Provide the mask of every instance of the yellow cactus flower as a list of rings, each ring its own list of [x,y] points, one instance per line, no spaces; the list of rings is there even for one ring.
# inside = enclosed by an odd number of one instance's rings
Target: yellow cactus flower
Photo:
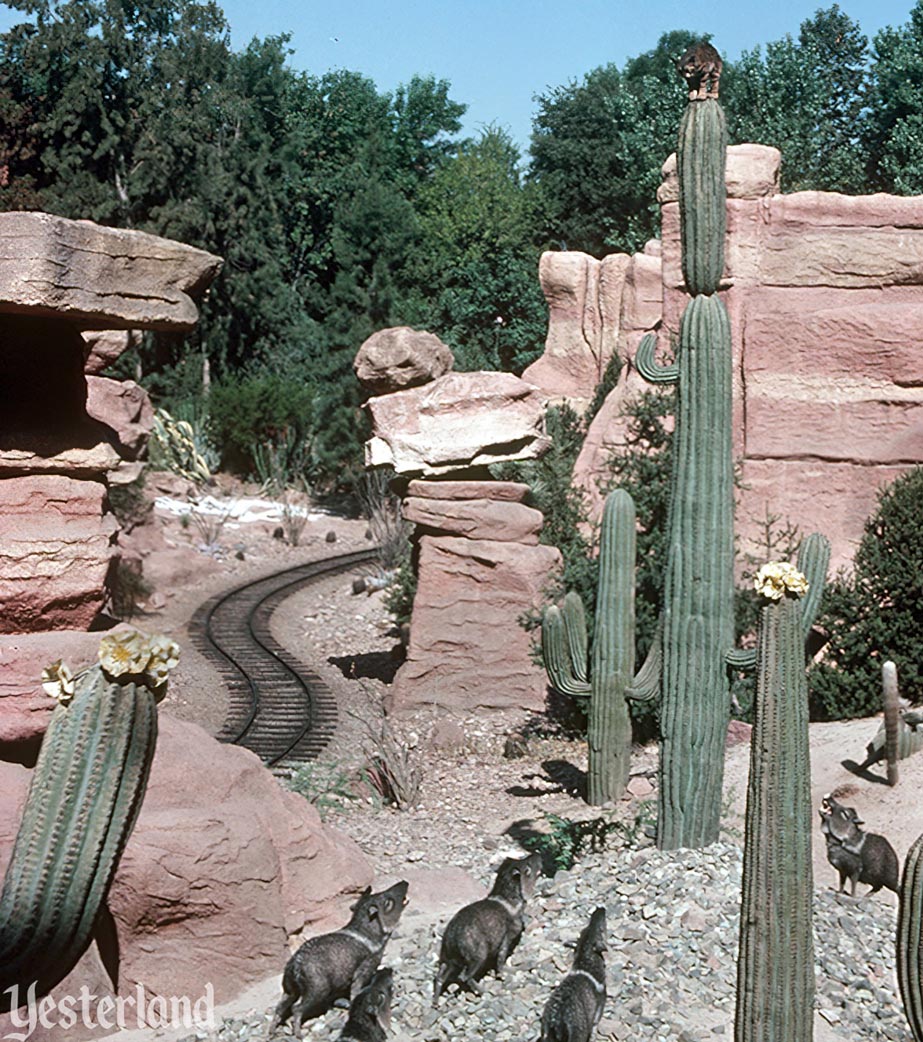
[[[150,649],[145,636],[136,630],[102,637],[98,654],[100,664],[104,672],[112,677],[144,673],[150,658]]]
[[[150,638],[148,645],[150,652],[150,658],[145,671],[156,688],[167,680],[168,672],[178,664],[180,652],[178,644],[167,637],[161,635]]]
[[[64,706],[72,699],[75,692],[75,681],[69,669],[61,660],[57,660],[42,671],[41,681],[44,691]]]
[[[771,601],[777,601],[787,594],[801,597],[807,592],[809,585],[806,577],[791,564],[787,562],[771,562],[761,567],[754,580],[754,587],[760,595]]]

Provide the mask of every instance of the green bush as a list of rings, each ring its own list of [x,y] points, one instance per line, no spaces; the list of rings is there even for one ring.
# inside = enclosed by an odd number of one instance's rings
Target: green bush
[[[315,392],[312,385],[296,377],[266,372],[226,379],[212,388],[209,396],[208,425],[211,438],[220,448],[223,467],[246,476],[254,474],[257,468],[257,448],[284,441],[304,445],[310,434],[314,417]]]
[[[818,623],[829,639],[822,660],[809,671],[812,718],[826,720],[875,714],[881,709],[881,663],[891,658],[897,665],[902,696],[916,702],[923,699],[923,544],[923,468],[917,466],[881,492],[876,512],[867,520],[851,574],[841,573],[826,592]]]

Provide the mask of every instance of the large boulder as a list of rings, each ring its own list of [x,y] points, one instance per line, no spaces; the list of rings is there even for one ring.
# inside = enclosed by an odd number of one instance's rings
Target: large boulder
[[[140,985],[148,995],[200,997],[207,982],[213,985],[215,1002],[227,1001],[249,985],[281,972],[295,939],[343,924],[348,917],[348,904],[372,878],[372,871],[356,843],[322,824],[315,809],[305,798],[284,790],[251,752],[218,743],[199,728],[161,712],[158,745],[141,814],[117,869],[106,903],[115,926],[105,964],[117,968],[117,986],[108,985],[93,947],[51,995],[77,995],[85,984],[96,994],[134,995]],[[30,770],[0,760],[0,874],[5,872],[26,795]],[[43,1037],[66,1039],[70,1034],[60,1029]],[[8,1018],[0,1018],[0,1035],[10,1030]]]
[[[380,330],[370,336],[361,346],[354,362],[355,375],[371,395],[382,395],[427,383],[452,370],[455,361],[450,348],[433,334],[404,326]]]
[[[419,575],[406,661],[396,676],[391,697],[394,710],[409,709],[418,704],[437,704],[457,711],[484,708],[524,707],[538,710],[544,707],[546,684],[545,671],[531,659],[532,637],[520,624],[522,614],[543,604],[545,586],[562,559],[556,547],[462,537],[425,535],[420,538]]]
[[[101,226],[89,221],[75,221],[44,213],[15,211],[0,214],[0,312],[64,318],[83,329],[128,328],[184,331],[193,328],[199,315],[194,301],[222,267],[221,259],[202,250],[143,232]]]
[[[402,506],[404,519],[424,528],[448,534],[463,535],[470,539],[491,539],[530,545],[537,545],[544,518],[540,511],[518,503],[489,498],[475,499],[434,498],[428,497],[406,497]]]
[[[153,426],[154,412],[149,396],[146,391],[132,380],[119,381],[99,376],[87,375],[87,414],[114,430],[122,456],[127,459],[136,459],[145,446]]]
[[[449,373],[423,386],[372,398],[366,404],[373,424],[373,436],[366,445],[366,461],[369,466],[391,465],[400,474],[440,475],[503,461],[536,458],[547,450],[549,442],[544,430],[544,398],[537,389],[512,374],[501,372]]]
[[[104,512],[106,487],[102,481],[80,480],[62,475],[36,475],[0,480],[0,632],[14,634],[55,629],[87,629],[103,606],[105,581],[110,562],[117,525],[113,516]]]
[[[89,375],[97,375],[111,366],[127,350],[140,342],[140,336],[137,332],[129,330],[97,330],[81,332],[85,345],[85,357],[84,370]]]

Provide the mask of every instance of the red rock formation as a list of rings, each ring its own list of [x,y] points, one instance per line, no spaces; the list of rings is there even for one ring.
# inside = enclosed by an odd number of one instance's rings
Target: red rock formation
[[[213,984],[216,1001],[228,1000],[248,985],[280,971],[289,954],[289,946],[305,932],[322,932],[346,922],[350,897],[371,882],[372,872],[358,847],[347,838],[321,825],[317,812],[307,800],[282,788],[251,752],[218,743],[199,728],[161,713],[158,745],[141,814],[117,870],[107,901],[115,926],[115,953],[109,953],[109,965],[118,967],[118,988],[114,990],[93,946],[52,996],[77,995],[84,983],[96,994],[132,995],[140,983],[149,994],[200,996],[206,983]],[[30,770],[0,760],[0,876],[5,871],[28,788]],[[0,1017],[0,1036],[10,1030],[8,1018]],[[68,1038],[68,1031],[44,1037]]]

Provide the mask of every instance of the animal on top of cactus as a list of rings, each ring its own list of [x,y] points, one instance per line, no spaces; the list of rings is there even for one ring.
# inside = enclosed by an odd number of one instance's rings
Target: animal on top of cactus
[[[74,675],[60,660],[42,671],[43,688],[58,701],[44,737],[0,897],[0,1010],[6,1011],[14,998],[34,984],[41,997],[70,972],[89,943],[99,910],[140,809],[155,748],[157,731],[157,702],[166,694],[167,676],[178,660],[179,649],[171,639],[128,631],[101,638],[98,663]]]
[[[723,268],[726,218],[725,161],[728,135],[721,105],[706,89],[704,98],[696,90],[683,115],[677,148],[682,267],[686,288],[692,298],[681,319],[677,359],[667,367],[654,360],[655,338],[649,334],[639,347],[635,364],[649,382],[676,385],[676,416],[673,446],[670,516],[661,639],[645,665],[645,684],[659,687],[661,734],[658,839],[660,848],[700,847],[718,839],[724,759],[723,746],[730,714],[730,694],[725,659],[734,642],[732,397],[730,324],[727,312],[717,293]]]

